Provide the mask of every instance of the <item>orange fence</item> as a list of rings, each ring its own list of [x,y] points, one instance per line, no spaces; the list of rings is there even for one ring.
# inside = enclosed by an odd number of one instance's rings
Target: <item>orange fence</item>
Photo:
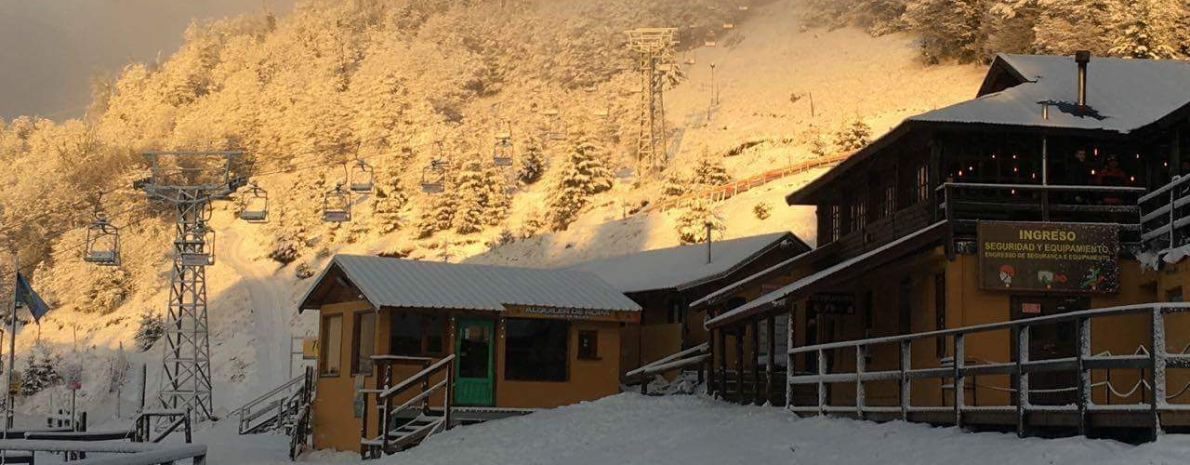
[[[851,154],[840,154],[821,157],[782,168],[768,171],[761,174],[727,184],[705,189],[678,197],[655,203],[642,210],[642,214],[657,211],[664,211],[675,208],[687,207],[700,200],[706,200],[712,202],[721,202],[748,191],[772,182],[792,175],[804,173],[817,168],[832,166],[837,164],[848,158]]]

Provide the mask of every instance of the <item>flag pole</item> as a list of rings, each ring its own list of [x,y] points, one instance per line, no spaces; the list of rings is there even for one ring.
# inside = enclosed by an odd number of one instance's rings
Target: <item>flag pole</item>
[[[16,320],[16,309],[17,291],[19,271],[19,256],[14,252],[14,276],[12,301],[10,307],[10,334],[8,338],[8,359],[5,374],[5,403],[6,409],[4,427],[4,438],[7,439],[9,429],[13,427],[14,419],[14,401],[11,388],[12,384],[13,371],[15,370],[15,350]]]

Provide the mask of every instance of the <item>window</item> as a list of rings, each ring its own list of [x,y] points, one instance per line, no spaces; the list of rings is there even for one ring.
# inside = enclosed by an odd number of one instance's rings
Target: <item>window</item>
[[[505,343],[506,351],[505,380],[566,382],[568,376],[568,341],[570,325],[568,321],[556,320],[524,319],[508,319],[505,324]]]
[[[929,180],[928,167],[925,163],[917,167],[916,172],[916,194],[915,202],[923,202],[929,199]]]
[[[896,183],[890,180],[885,186],[883,190],[883,217],[890,217],[894,215],[896,210]]]
[[[683,302],[679,299],[669,300],[669,311],[667,314],[667,323],[671,324],[684,322],[684,307]]]
[[[376,330],[376,319],[377,315],[374,310],[355,312],[353,320],[353,346],[351,364],[351,371],[353,375],[357,374],[372,375],[372,364],[371,357],[375,354]]]
[[[1183,291],[1181,286],[1177,287],[1173,288],[1166,291],[1166,302],[1183,302]]]
[[[911,317],[912,303],[912,282],[907,278],[901,281],[898,291],[898,304],[899,308],[898,315],[899,315],[898,326],[899,334],[907,334],[911,333],[912,315]]]
[[[830,207],[830,242],[838,241],[842,235],[842,224],[841,209],[840,205],[832,204]]]
[[[327,376],[336,376],[340,375],[341,360],[342,326],[342,315],[326,315],[322,319],[320,340],[321,344],[319,356],[320,374]]]
[[[438,355],[443,353],[446,322],[444,316],[433,314],[394,313],[391,323],[390,347],[394,355],[420,357]]]
[[[863,229],[866,224],[866,205],[865,196],[861,194],[852,198],[850,205],[851,216],[850,221],[851,226],[850,231],[859,231]]]
[[[595,360],[599,359],[598,352],[598,332],[593,330],[588,330],[584,331],[580,331],[578,335],[578,358],[584,360]]]
[[[946,281],[944,272],[935,274],[935,298],[935,317],[936,321],[935,326],[935,330],[942,330],[946,328]],[[945,352],[946,342],[946,338],[941,336],[936,339],[936,355],[941,358]]]

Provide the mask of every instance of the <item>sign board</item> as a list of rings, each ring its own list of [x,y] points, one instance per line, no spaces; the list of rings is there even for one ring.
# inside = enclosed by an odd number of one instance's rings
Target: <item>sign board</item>
[[[815,312],[820,315],[853,315],[855,312],[855,302],[854,295],[850,293],[817,293],[810,296],[807,302],[807,307],[809,311]]]
[[[362,374],[357,374],[354,379],[354,393],[353,402],[354,418],[362,418],[365,408],[365,394],[361,392],[365,386],[365,376]]]
[[[1042,308],[1041,304],[1037,303],[1021,303],[1021,313],[1026,314],[1042,314]]]
[[[9,394],[13,396],[21,396],[21,389],[23,385],[23,374],[18,371],[13,371],[12,376],[9,388]]]
[[[638,322],[640,317],[639,312],[629,312],[594,309],[569,308],[534,306],[519,306],[511,308],[503,314],[508,318],[534,318],[599,321],[632,322]]]
[[[977,229],[979,250],[980,288],[988,290],[1001,290],[1088,293],[1116,293],[1119,286],[1119,225],[1040,222],[980,222]]]
[[[302,343],[302,358],[305,360],[316,360],[318,356],[319,350],[318,340],[315,338],[303,338]]]

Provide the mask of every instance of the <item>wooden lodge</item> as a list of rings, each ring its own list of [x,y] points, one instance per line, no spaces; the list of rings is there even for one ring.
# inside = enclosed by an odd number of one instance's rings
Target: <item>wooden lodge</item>
[[[1190,154],[1182,154],[1190,136],[1190,65],[1183,62],[1094,58],[1082,53],[1075,57],[1003,55],[997,57],[975,99],[913,117],[787,199],[790,205],[814,205],[818,216],[818,248],[763,270],[691,304],[692,311],[708,310],[715,372],[710,391],[728,399],[754,403],[765,397],[760,385],[732,382],[723,374],[734,371],[762,379],[775,377],[772,366],[737,349],[762,344],[759,328],[779,319],[788,320],[791,369],[785,380],[788,408],[802,414],[838,415],[883,421],[895,419],[1042,435],[1083,434],[1141,437],[1190,427],[1190,317],[1184,314],[1190,267],[1185,261],[1190,216]],[[743,303],[729,300],[730,290],[759,283],[781,283],[779,289]]]
[[[572,267],[595,274],[642,306],[640,325],[624,326],[621,336],[621,365],[622,375],[673,354],[708,342],[708,334],[703,323],[707,316],[704,308],[691,312],[691,303],[755,273],[808,251],[811,247],[791,233],[783,232],[651,250],[585,262]],[[731,298],[742,303],[774,289],[775,283],[757,283],[753,286],[733,291]],[[774,340],[781,340],[778,355],[779,365],[784,367],[784,320],[771,334],[780,335]],[[636,382],[640,379],[624,379],[625,382]]]
[[[320,312],[317,394],[312,409],[314,448],[359,451],[370,457],[412,446],[427,435],[463,420],[460,412],[470,412],[475,419],[592,400],[620,392],[620,328],[638,323],[641,307],[592,273],[574,270],[550,270],[423,262],[378,257],[337,255],[301,301],[300,308]]]

